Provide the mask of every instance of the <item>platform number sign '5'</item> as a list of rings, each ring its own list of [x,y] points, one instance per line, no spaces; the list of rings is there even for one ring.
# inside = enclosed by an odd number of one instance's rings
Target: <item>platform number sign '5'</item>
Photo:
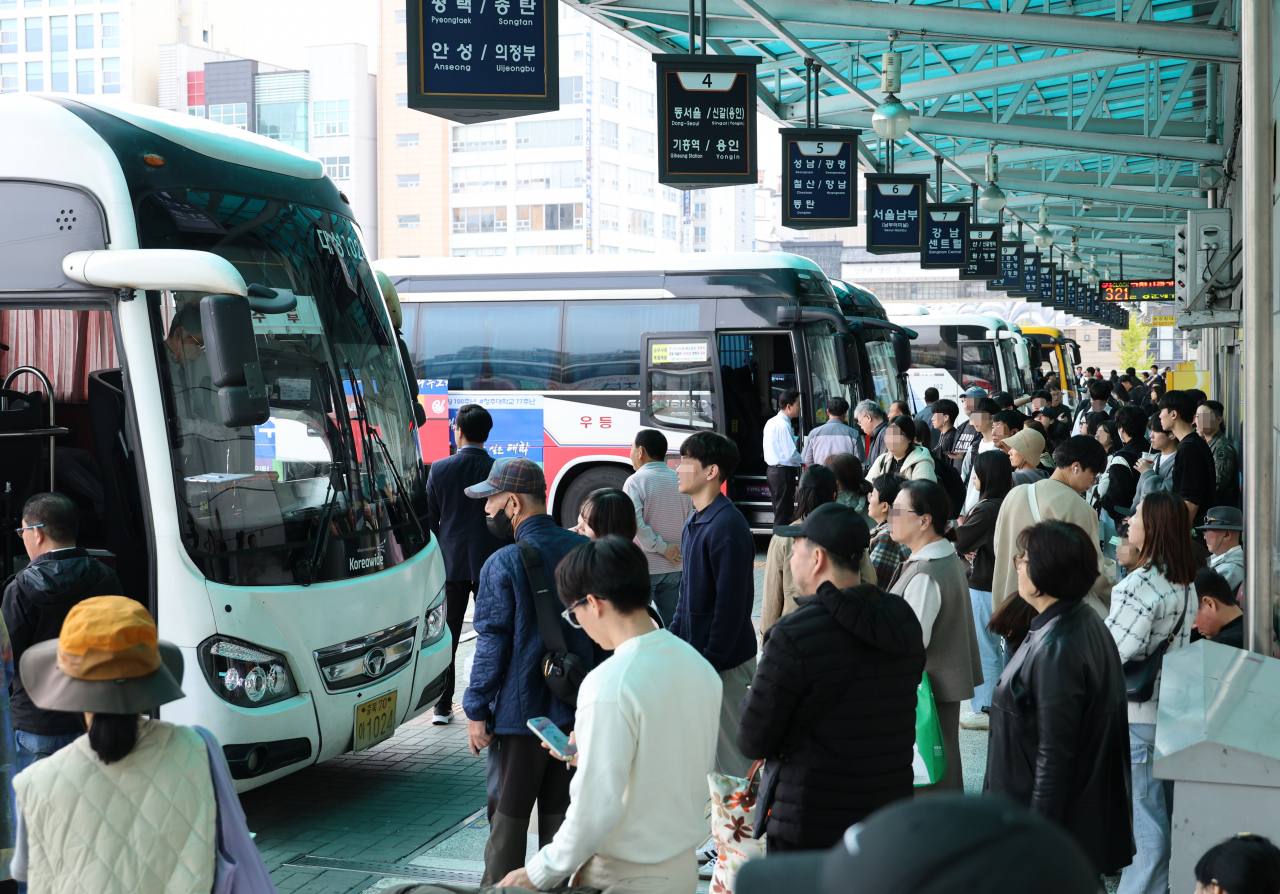
[[[782,180],[782,225],[794,229],[809,229],[857,226],[857,148],[860,131],[849,129],[829,129],[811,130],[783,128],[780,132],[785,170]]]

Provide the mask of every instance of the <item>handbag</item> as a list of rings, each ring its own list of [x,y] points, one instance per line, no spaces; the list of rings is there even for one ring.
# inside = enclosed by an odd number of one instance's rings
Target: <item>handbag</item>
[[[216,838],[214,850],[214,877],[213,894],[276,894],[276,889],[247,825],[247,821],[232,781],[224,753],[212,733],[206,729],[198,726],[193,728],[203,739],[208,753],[211,777],[216,805]]]
[[[925,671],[917,688],[916,725],[916,738],[913,758],[914,786],[923,786],[936,784],[946,776],[947,761],[941,726],[929,678]]]
[[[1123,665],[1128,702],[1146,702],[1152,698],[1157,678],[1162,666],[1162,659],[1167,649],[1175,640],[1181,629],[1186,614],[1189,597],[1190,585],[1184,585],[1183,607],[1176,625],[1167,638],[1158,643],[1155,650],[1145,658],[1130,660]]]
[[[712,834],[717,846],[717,856],[709,889],[712,894],[733,894],[739,869],[750,860],[765,857],[766,851],[765,842],[755,833],[752,818],[753,810],[759,802],[759,786],[763,785],[763,778],[758,784],[756,778],[765,764],[765,760],[757,760],[752,765],[745,779],[713,772],[707,775],[712,803]]]
[[[547,648],[540,663],[544,681],[552,694],[568,705],[575,707],[579,688],[589,669],[579,656],[568,650],[560,623],[560,611],[556,608],[550,580],[541,553],[526,540],[520,540],[517,545],[533,594],[533,599],[542,637]]]

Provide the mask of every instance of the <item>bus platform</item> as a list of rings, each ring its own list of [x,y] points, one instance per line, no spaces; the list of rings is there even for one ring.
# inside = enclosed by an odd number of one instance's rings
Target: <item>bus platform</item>
[[[241,795],[248,823],[279,892],[305,892],[309,894],[372,894],[406,882],[441,882],[474,887],[480,884],[487,835],[484,759],[469,752],[465,717],[457,704],[451,725],[432,726],[429,712],[401,726],[392,738],[361,754],[345,754]],[[980,793],[986,760],[987,732],[960,730],[966,790],[971,796]],[[456,690],[459,700],[465,685],[465,668],[475,642],[467,624],[458,649]],[[761,610],[766,539],[757,538],[758,552],[755,564],[756,600],[752,617],[758,627]],[[537,836],[529,835],[530,855],[537,849]],[[703,880],[698,891],[707,891],[709,883]],[[530,832],[537,832],[535,815]]]

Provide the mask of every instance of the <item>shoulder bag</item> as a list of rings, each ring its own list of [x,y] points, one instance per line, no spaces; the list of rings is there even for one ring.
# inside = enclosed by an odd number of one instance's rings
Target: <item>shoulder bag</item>
[[[1123,666],[1128,702],[1147,702],[1153,697],[1156,680],[1161,668],[1163,655],[1179,634],[1186,614],[1187,604],[1190,600],[1190,585],[1184,585],[1183,607],[1175,627],[1168,637],[1159,643],[1154,652],[1145,658],[1128,661]]]
[[[575,708],[579,687],[589,670],[585,662],[576,654],[568,650],[560,623],[561,610],[557,608],[550,581],[541,553],[526,540],[520,540],[517,545],[530,585],[540,629],[547,650],[541,658],[541,668],[545,683],[555,697]]]

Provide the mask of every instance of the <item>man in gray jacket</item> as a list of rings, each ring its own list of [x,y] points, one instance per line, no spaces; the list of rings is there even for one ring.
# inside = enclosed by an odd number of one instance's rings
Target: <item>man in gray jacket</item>
[[[1158,490],[1172,490],[1172,479],[1178,443],[1172,432],[1166,431],[1162,426],[1158,413],[1153,413],[1149,420],[1150,439],[1152,450],[1156,455],[1154,463],[1144,458],[1138,460],[1133,466],[1140,475],[1132,505],[1136,507],[1148,493]]]
[[[875,460],[884,450],[885,427],[887,423],[887,416],[883,408],[875,401],[865,398],[856,407],[854,411],[855,420],[862,433],[855,437],[855,448],[854,452],[863,463],[864,470],[868,469]]]
[[[850,408],[847,400],[837,396],[829,401],[826,408],[828,421],[810,431],[806,439],[802,460],[806,466],[824,463],[827,457],[841,453],[854,453],[861,434],[847,424],[846,418]]]

